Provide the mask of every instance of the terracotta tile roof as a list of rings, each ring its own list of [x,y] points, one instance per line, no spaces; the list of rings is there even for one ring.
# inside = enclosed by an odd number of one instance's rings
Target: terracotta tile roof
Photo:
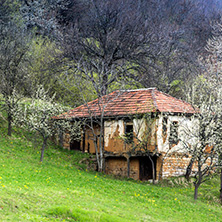
[[[184,113],[191,113],[191,114],[196,112],[192,105],[186,102],[179,99],[173,97],[154,88],[150,88],[146,89],[131,90],[121,91],[115,91],[107,95],[75,108],[54,118],[59,119],[66,119],[81,118],[93,116],[100,116],[102,112],[104,112],[104,116],[108,117],[117,116],[121,116],[144,113],[153,112],[161,112]]]

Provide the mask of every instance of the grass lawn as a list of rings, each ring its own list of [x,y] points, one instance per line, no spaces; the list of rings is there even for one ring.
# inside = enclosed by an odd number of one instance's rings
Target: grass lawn
[[[118,179],[102,174],[87,171],[83,165],[78,164],[79,160],[88,155],[77,152],[70,152],[59,149],[51,144],[46,151],[44,161],[41,165],[39,161],[40,155],[40,141],[35,135],[27,134],[23,135],[21,130],[15,131],[12,137],[6,137],[6,128],[0,128],[0,221],[173,221],[177,222],[182,221],[204,221],[217,222],[222,220],[222,208],[219,202],[219,177],[215,177],[206,184],[202,185],[199,190],[199,199],[195,203],[193,199],[193,189],[191,185],[187,184],[177,185],[179,180],[174,180],[174,186],[167,186],[163,184],[153,185],[146,183],[124,179]]]

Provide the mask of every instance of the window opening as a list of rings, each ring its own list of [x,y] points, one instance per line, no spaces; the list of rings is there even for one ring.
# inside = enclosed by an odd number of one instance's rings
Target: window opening
[[[167,117],[163,117],[162,122],[162,130],[163,136],[166,136],[167,132]]]
[[[70,150],[81,150],[80,141],[76,140],[71,140],[70,145]]]
[[[88,145],[87,150],[89,154],[90,152],[90,143],[88,143]]]
[[[133,124],[126,124],[125,129],[126,143],[132,143],[133,141]]]
[[[170,144],[177,144],[179,140],[178,135],[178,131],[179,125],[177,121],[173,121],[170,126],[170,133],[169,140]]]

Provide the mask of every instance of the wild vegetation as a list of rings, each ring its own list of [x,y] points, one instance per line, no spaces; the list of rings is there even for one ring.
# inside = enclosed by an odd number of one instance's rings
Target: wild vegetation
[[[206,189],[210,196],[200,190],[200,200],[194,204],[190,198],[190,190],[180,183],[180,188],[161,188],[161,185],[153,186],[148,184],[110,178],[103,175],[78,169],[74,167],[82,156],[79,152],[72,155],[58,149],[52,149],[53,145],[49,146],[46,156],[47,161],[41,164],[37,160],[39,138],[33,139],[36,135],[19,130],[17,121],[20,101],[25,97],[32,98],[39,84],[43,85],[55,99],[63,105],[77,106],[96,97],[102,114],[97,121],[101,129],[99,145],[100,153],[97,157],[99,172],[104,170],[103,144],[101,140],[103,136],[104,109],[109,101],[103,101],[101,97],[116,89],[154,87],[178,97],[186,99],[203,112],[199,115],[201,132],[195,135],[203,146],[197,148],[188,146],[192,159],[187,171],[192,168],[192,161],[198,161],[202,165],[206,147],[215,147],[211,151],[212,157],[220,157],[216,165],[206,171],[207,176],[214,170],[221,170],[221,199],[222,201],[221,138],[221,55],[222,51],[221,24],[221,2],[209,0],[161,0],[157,1],[113,0],[102,1],[98,0],[55,0],[24,1],[14,0],[0,0],[0,114],[8,122],[7,133],[3,119],[0,126],[1,133],[0,146],[2,158],[0,163],[1,171],[0,180],[4,197],[0,202],[3,213],[0,217],[3,220],[16,220],[22,211],[22,220],[56,220],[56,217],[67,220],[123,220],[130,221],[162,220],[166,217],[173,220],[219,221],[221,215],[215,187],[211,183],[218,183],[218,177],[203,185],[201,189]],[[33,114],[36,118],[36,122],[24,114],[26,126],[35,130],[44,118],[38,113],[53,113],[54,106],[49,107],[46,100],[41,111],[41,105],[33,102]],[[203,182],[201,166],[195,182],[197,187]],[[89,126],[93,129],[93,118],[91,114]],[[51,131],[47,136],[43,135],[45,141],[52,135]],[[41,151],[45,151],[45,142]],[[30,139],[25,138],[29,133]],[[163,209],[164,213],[158,214]],[[72,196],[76,198],[74,203]],[[104,199],[103,205],[100,199]]]
[[[11,137],[6,135],[7,129],[2,125],[6,126],[6,122],[0,119],[1,126],[0,131],[0,156],[1,160],[0,169],[0,189],[1,193],[0,204],[0,220],[3,221],[190,221],[213,221],[217,222],[222,221],[222,212],[218,194],[219,176],[215,176],[214,178],[203,185],[200,189],[199,199],[194,203],[193,196],[192,185],[181,178],[176,178],[166,181],[157,185],[153,185],[148,182],[142,182],[125,179],[116,178],[87,169],[85,165],[78,162],[89,155],[76,151],[65,151],[54,145],[50,142],[45,154],[45,160],[42,164],[38,161],[41,150],[41,138],[35,133],[24,132],[17,127]]]

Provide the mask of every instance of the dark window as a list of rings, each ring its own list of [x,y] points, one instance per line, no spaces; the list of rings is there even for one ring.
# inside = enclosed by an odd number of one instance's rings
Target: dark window
[[[90,143],[88,143],[88,145],[87,150],[89,154],[90,152]]]
[[[179,126],[177,121],[173,121],[170,126],[170,133],[169,140],[170,144],[177,144],[179,140],[178,135],[178,130]]]
[[[133,125],[131,124],[126,124],[125,129],[126,143],[132,143],[133,141]]]
[[[167,134],[167,117],[163,117],[162,122],[162,132],[164,136]]]
[[[140,175],[140,180],[146,180],[153,179],[153,175],[155,180],[156,178],[156,167],[157,157],[155,156],[151,156],[150,158],[148,157],[140,157],[139,160],[139,166],[140,172],[139,177]],[[154,170],[153,168],[154,166]]]
[[[80,145],[80,141],[74,140],[73,139],[70,143],[70,150],[81,150]]]

